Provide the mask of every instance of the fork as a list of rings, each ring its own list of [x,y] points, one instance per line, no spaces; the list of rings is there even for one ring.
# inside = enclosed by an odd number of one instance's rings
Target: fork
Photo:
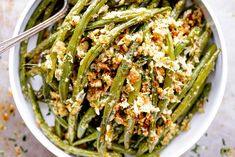
[[[60,19],[64,17],[66,12],[67,12],[68,0],[64,0],[64,4],[61,10],[57,13],[48,19],[41,23],[26,31],[25,31],[18,35],[12,38],[7,40],[0,43],[0,55],[7,50],[16,44],[16,43],[21,42],[38,33],[42,30],[48,27],[52,24],[56,22]]]

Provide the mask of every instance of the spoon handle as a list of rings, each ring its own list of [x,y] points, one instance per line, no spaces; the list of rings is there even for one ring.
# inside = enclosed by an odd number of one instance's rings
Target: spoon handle
[[[67,10],[67,8],[68,0],[64,0],[64,4],[62,9],[57,13],[53,16],[43,22],[28,30],[12,38],[7,40],[0,43],[0,55],[7,50],[16,44],[16,43],[21,42],[38,33],[42,30],[48,27],[52,24],[56,22],[60,19],[64,17]]]

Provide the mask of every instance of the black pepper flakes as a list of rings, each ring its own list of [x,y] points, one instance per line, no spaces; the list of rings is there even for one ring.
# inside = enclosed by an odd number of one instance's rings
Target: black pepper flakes
[[[27,136],[25,135],[23,135],[22,140],[23,141],[25,142],[27,140]]]

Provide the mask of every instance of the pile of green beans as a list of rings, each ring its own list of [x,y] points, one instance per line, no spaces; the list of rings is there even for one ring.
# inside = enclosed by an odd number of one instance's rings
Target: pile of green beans
[[[69,12],[65,18],[39,33],[36,47],[28,53],[27,49],[28,40],[21,43],[20,54],[20,79],[23,93],[31,102],[36,121],[43,132],[52,142],[67,153],[72,155],[89,157],[104,156],[120,157],[126,154],[137,156],[152,157],[159,156],[160,152],[181,132],[185,130],[193,115],[199,111],[203,111],[203,106],[212,87],[211,83],[207,83],[207,79],[214,68],[216,60],[221,50],[213,43],[209,42],[212,35],[209,24],[207,24],[199,7],[187,7],[187,0],[170,1],[166,0],[144,0],[140,1],[130,0],[69,0]],[[59,0],[42,0],[38,7],[32,15],[25,29],[28,29],[47,19],[57,11],[61,5]],[[40,102],[46,103],[54,118],[54,126],[49,126],[43,116],[40,109]],[[43,83],[39,90],[35,90],[30,80],[36,76],[41,76]]]

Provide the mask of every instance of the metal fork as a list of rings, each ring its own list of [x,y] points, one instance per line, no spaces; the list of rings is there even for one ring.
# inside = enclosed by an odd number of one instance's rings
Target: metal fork
[[[48,27],[52,24],[56,22],[60,19],[64,17],[67,10],[68,2],[68,0],[64,0],[64,4],[62,9],[57,13],[53,16],[41,23],[26,31],[18,35],[17,36],[7,40],[0,43],[0,55],[7,50],[16,44],[16,43],[21,42],[38,33],[42,30]]]

